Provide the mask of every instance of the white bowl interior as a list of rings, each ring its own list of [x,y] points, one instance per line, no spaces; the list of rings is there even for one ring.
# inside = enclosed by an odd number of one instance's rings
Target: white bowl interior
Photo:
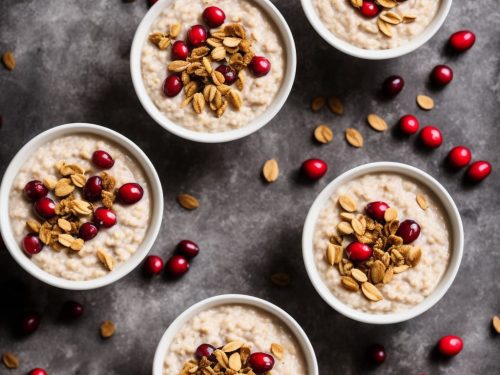
[[[163,195],[160,181],[153,165],[141,149],[129,140],[120,134],[107,128],[91,124],[75,123],[55,127],[38,135],[26,144],[13,158],[4,175],[0,190],[0,229],[6,246],[11,254],[20,266],[33,276],[46,283],[60,288],[74,290],[84,290],[98,288],[112,283],[123,277],[133,270],[146,256],[153,244],[159,231],[163,213]],[[153,203],[150,226],[142,243],[133,255],[125,262],[111,272],[104,276],[93,280],[79,281],[67,280],[53,275],[36,266],[26,255],[13,235],[9,215],[9,197],[12,186],[19,170],[30,156],[32,152],[48,142],[69,134],[89,134],[96,135],[117,144],[133,156],[142,168],[150,184],[151,196]]]
[[[201,312],[217,306],[232,304],[240,304],[253,306],[261,309],[276,317],[288,327],[296,339],[302,350],[306,362],[308,375],[319,375],[316,357],[312,346],[304,331],[294,319],[290,315],[280,308],[273,304],[264,300],[252,296],[233,294],[226,294],[213,297],[206,299],[195,304],[186,310],[173,321],[163,335],[157,348],[155,353],[153,365],[153,375],[163,375],[163,369],[164,359],[172,341],[178,331],[191,319]]]
[[[302,245],[303,249],[303,257],[308,275],[313,285],[322,298],[332,307],[340,313],[352,319],[363,322],[375,324],[387,324],[405,321],[417,316],[429,309],[442,298],[452,283],[459,269],[463,251],[463,228],[461,218],[454,201],[441,184],[428,174],[414,167],[404,164],[389,162],[378,162],[363,165],[355,168],[339,176],[326,186],[316,199],[311,207],[306,219],[303,231]],[[337,188],[347,182],[363,175],[372,173],[395,173],[403,175],[421,183],[432,191],[441,203],[449,220],[451,235],[451,254],[448,268],[434,291],[419,304],[407,310],[389,314],[371,314],[359,311],[345,304],[334,296],[321,277],[316,267],[314,258],[313,237],[317,219],[321,211]]]
[[[242,138],[258,130],[270,122],[283,106],[291,90],[294,81],[296,69],[296,51],[292,34],[285,20],[277,8],[268,0],[246,0],[254,3],[267,14],[278,30],[284,44],[286,68],[282,84],[272,104],[249,124],[238,129],[222,132],[214,133],[198,132],[190,130],[173,122],[157,108],[149,96],[144,86],[141,70],[141,58],[142,48],[147,39],[151,25],[172,0],[159,0],[148,12],[140,23],[133,40],[130,59],[132,80],[137,95],[144,108],[156,122],[167,130],[176,135],[189,140],[206,143],[217,143],[230,141]]]
[[[434,18],[424,31],[403,45],[396,48],[381,50],[369,50],[357,47],[342,39],[333,34],[323,23],[316,11],[313,4],[313,0],[301,0],[302,6],[307,18],[312,26],[321,37],[328,43],[335,48],[349,55],[360,58],[372,60],[378,60],[389,59],[399,57],[409,53],[417,49],[424,44],[437,32],[444,22],[449,12],[453,0],[442,0],[436,16]]]

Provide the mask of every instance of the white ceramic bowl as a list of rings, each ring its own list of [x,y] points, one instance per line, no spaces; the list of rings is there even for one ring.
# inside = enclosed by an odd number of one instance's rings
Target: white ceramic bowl
[[[170,4],[173,0],[159,0],[148,12],[144,17],[135,34],[132,46],[130,59],[132,80],[137,95],[144,108],[153,119],[160,125],[170,132],[180,137],[194,141],[206,143],[220,143],[240,139],[257,131],[271,121],[283,106],[291,90],[294,81],[296,69],[296,51],[292,34],[284,18],[276,7],[268,0],[246,0],[253,2],[263,10],[275,24],[284,44],[286,66],[282,84],[273,102],[263,113],[255,118],[249,124],[238,129],[218,133],[198,132],[186,128],[172,121],[158,109],[147,93],[142,79],[141,64],[142,47],[147,40],[152,24],[166,7]]]
[[[231,304],[249,305],[261,309],[275,317],[286,325],[294,336],[302,350],[306,364],[308,375],[319,375],[317,362],[313,347],[305,333],[298,323],[287,313],[283,310],[275,305],[262,299],[246,295],[232,294],[226,294],[208,298],[197,303],[186,310],[175,319],[164,333],[160,341],[155,353],[153,365],[153,375],[163,375],[164,359],[172,341],[179,330],[191,319],[201,312],[214,307]]]
[[[125,276],[140,264],[151,248],[159,231],[163,213],[163,196],[161,184],[155,169],[152,163],[141,149],[131,141],[122,135],[110,129],[92,124],[80,123],[73,123],[55,127],[40,134],[32,139],[15,155],[4,174],[0,190],[0,230],[6,246],[11,254],[18,264],[34,277],[50,285],[64,289],[73,290],[86,290],[101,287],[112,283]],[[67,280],[53,275],[41,269],[26,256],[12,232],[9,214],[9,197],[11,189],[20,169],[33,152],[52,140],[71,134],[92,134],[108,140],[117,144],[134,157],[142,168],[150,184],[150,190],[153,206],[151,216],[151,222],[143,241],[134,254],[125,262],[111,272],[102,277],[90,280],[81,281]]]
[[[453,199],[438,181],[426,173],[414,167],[400,163],[386,162],[378,162],[362,165],[344,173],[336,178],[328,185],[324,189],[316,199],[310,209],[305,222],[302,239],[303,257],[308,275],[313,285],[322,298],[332,307],[340,313],[352,319],[366,323],[379,324],[390,324],[409,320],[423,313],[429,309],[441,299],[451,285],[458,271],[463,254],[464,234],[461,218]],[[334,296],[322,279],[315,265],[313,239],[316,224],[319,214],[338,187],[358,177],[371,173],[394,173],[409,177],[431,190],[442,204],[449,220],[451,235],[451,254],[448,267],[434,291],[419,304],[407,310],[388,314],[371,314],[357,310],[345,304]]]
[[[403,45],[395,48],[382,50],[368,50],[355,46],[333,34],[323,23],[317,13],[311,0],[301,0],[303,9],[310,23],[319,35],[329,44],[339,50],[349,55],[363,59],[376,60],[390,59],[402,56],[411,52],[417,49],[424,44],[437,32],[444,22],[447,16],[453,0],[439,0],[441,3],[436,15],[424,31]]]

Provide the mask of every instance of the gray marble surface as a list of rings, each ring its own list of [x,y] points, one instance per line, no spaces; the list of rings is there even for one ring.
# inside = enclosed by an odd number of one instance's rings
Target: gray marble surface
[[[14,50],[19,65],[12,73],[0,68],[0,115],[4,116],[0,134],[0,173],[23,144],[42,131],[59,124],[81,121],[105,125],[131,138],[150,156],[162,180],[166,202],[161,232],[151,252],[168,258],[178,241],[187,237],[201,244],[201,255],[193,262],[191,270],[181,281],[145,280],[138,270],[111,286],[88,292],[61,291],[42,284],[22,271],[5,250],[0,252],[0,351],[12,351],[20,357],[21,369],[9,371],[0,366],[1,374],[24,374],[34,366],[46,367],[50,374],[150,374],[154,351],[161,335],[174,318],[190,305],[206,297],[231,292],[254,295],[272,301],[295,317],[309,336],[316,351],[321,374],[479,374],[500,374],[500,340],[490,329],[491,315],[500,314],[499,281],[500,234],[497,227],[500,181],[497,171],[480,186],[469,186],[462,181],[462,173],[451,173],[442,164],[449,148],[461,143],[471,146],[475,159],[489,159],[495,167],[499,165],[500,81],[500,14],[496,0],[455,1],[445,25],[428,44],[406,57],[389,61],[361,61],[344,55],[331,48],[309,27],[298,0],[275,0],[290,25],[297,43],[298,71],[294,88],[284,108],[266,128],[242,140],[220,145],[195,144],[170,135],[150,119],[135,96],[129,74],[129,50],[135,29],[148,8],[143,0],[127,4],[117,0],[49,0],[39,1],[1,0],[0,5],[0,50]],[[301,230],[308,208],[321,189],[337,175],[359,164],[381,160],[399,161],[414,165],[436,177],[450,192],[462,213],[466,234],[464,260],[454,284],[441,302],[423,315],[406,323],[387,326],[372,326],[351,321],[332,310],[316,293],[306,275],[301,256]],[[430,153],[419,148],[412,139],[404,141],[391,132],[381,135],[370,130],[363,119],[370,111],[383,115],[392,126],[404,112],[416,113],[423,124],[438,124],[444,132],[444,146]],[[450,33],[467,26],[479,36],[474,49],[460,56],[449,55],[443,47]],[[303,184],[296,174],[303,159],[318,156],[329,162],[328,175],[316,184]],[[461,335],[466,342],[462,355],[445,362],[432,353],[439,336],[452,333]],[[346,107],[345,116],[337,117],[326,111],[313,115],[308,108],[311,98],[319,94],[342,96]],[[453,66],[456,78],[448,88],[436,92],[426,85],[431,68],[440,62]],[[382,100],[377,93],[381,81],[393,72],[406,77],[406,89],[393,101]],[[28,309],[43,314],[40,329],[28,338],[17,334],[15,329],[17,318]],[[84,317],[73,323],[62,322],[58,317],[61,304],[69,298],[81,301],[87,307]],[[375,341],[386,345],[389,359],[380,368],[371,368],[364,359],[364,348]],[[260,179],[261,163],[272,156],[279,160],[282,172],[278,182],[268,186]],[[321,121],[332,126],[336,139],[325,147],[312,142],[312,129]],[[358,127],[365,137],[366,147],[354,150],[346,144],[341,133],[348,126]],[[189,192],[201,198],[201,208],[187,213],[174,202],[179,192]],[[428,91],[438,103],[433,111],[425,113],[416,108],[415,94]],[[107,342],[99,339],[98,325],[106,318],[117,322],[117,334]],[[271,273],[284,270],[292,275],[291,286],[279,289],[269,282]]]

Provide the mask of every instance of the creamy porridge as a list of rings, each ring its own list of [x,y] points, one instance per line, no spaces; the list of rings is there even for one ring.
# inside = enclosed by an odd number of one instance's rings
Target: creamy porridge
[[[418,304],[435,289],[447,268],[450,255],[450,237],[448,220],[442,207],[432,192],[412,180],[397,174],[367,174],[346,183],[337,189],[319,215],[314,232],[314,249],[316,266],[323,280],[330,290],[339,300],[352,307],[361,311],[377,314],[391,313],[408,309]],[[388,238],[379,239],[383,244],[358,234],[363,232],[363,227],[358,224],[362,221],[367,235],[373,233],[368,231],[369,225],[378,225],[381,229],[382,235],[387,230]],[[360,254],[355,252],[365,250],[366,246],[357,241],[366,243],[374,251],[367,262],[357,262],[354,256]],[[367,206],[371,209],[369,216],[373,217],[373,207],[381,209],[385,202],[391,209],[385,208],[385,223],[383,218],[377,222],[369,217]],[[405,223],[418,223],[419,235],[415,230],[403,232],[408,228]],[[340,255],[334,260],[329,250],[340,249]],[[366,276],[371,288],[364,289]],[[396,225],[394,231],[389,230],[392,224]],[[350,248],[354,242],[360,246]],[[373,201],[381,207],[372,206]],[[350,205],[358,208],[351,211]],[[352,217],[358,218],[356,224]],[[368,214],[356,214],[364,211]],[[347,212],[347,207],[352,213]]]
[[[49,142],[38,149],[24,164],[14,182],[9,201],[10,216],[13,234],[36,265],[50,274],[69,280],[88,280],[102,277],[129,259],[144,239],[150,221],[151,207],[149,184],[141,167],[126,151],[112,142],[87,134],[76,134],[62,137]],[[24,189],[28,182],[43,182],[46,187],[44,200],[48,201],[52,200],[52,206],[37,206],[42,198],[30,201]],[[93,157],[96,150],[105,150],[114,160],[114,165],[108,169],[103,169],[96,166]],[[98,197],[90,202],[89,193],[85,191],[90,180],[101,182],[102,192],[98,190]],[[115,200],[117,192],[120,198],[124,193],[120,187],[126,186],[134,188],[129,192],[131,201],[127,202]],[[32,239],[28,247],[35,241],[44,247],[34,250],[26,247],[24,240],[28,237]],[[40,210],[52,209],[50,219],[43,210],[44,217],[40,215]],[[103,223],[95,224],[101,219],[97,213],[100,206]],[[132,194],[140,194],[138,202]],[[87,230],[82,233],[82,226]],[[78,169],[77,174],[72,168]],[[114,222],[107,221],[114,218]]]
[[[380,13],[370,18],[363,15],[359,9],[353,7],[351,0],[312,0],[314,7],[322,22],[331,33],[353,45],[365,49],[376,50],[389,49],[401,46],[423,32],[436,15],[440,5],[440,0],[409,0],[396,3],[397,7],[390,9],[381,7]],[[385,18],[388,22],[384,22],[381,29],[379,22],[387,12],[394,12],[396,16],[389,14],[389,18]]]
[[[259,7],[250,0],[174,0],[159,16],[150,29],[151,33],[165,33],[164,41],[171,44],[165,49],[160,49],[161,37],[156,45],[150,40],[145,42],[141,56],[142,77],[147,93],[161,112],[171,120],[191,130],[202,132],[221,132],[245,126],[265,111],[273,101],[282,84],[285,67],[283,44],[275,26]],[[207,48],[213,50],[214,46],[220,46],[222,39],[214,39],[213,34],[231,24],[239,24],[244,28],[247,40],[251,46],[252,53],[244,53],[241,47],[221,47],[224,58],[215,58],[216,54],[210,53],[206,55],[210,71],[222,65],[238,66],[232,62],[242,58],[251,60],[252,55],[266,57],[271,65],[270,71],[263,76],[256,77],[249,69],[241,69],[242,78],[231,84],[219,86],[225,90],[219,90],[224,96],[218,105],[212,100],[216,93],[204,95],[207,103],[203,103],[204,87],[212,84],[211,76],[189,80],[185,72],[194,71],[193,66],[182,71],[183,90],[172,97],[167,97],[163,87],[173,60],[173,42],[186,39],[188,31],[192,25],[203,24],[202,15],[205,8],[215,5],[225,12],[225,23],[218,28],[208,29],[209,44],[203,44],[202,48]],[[168,34],[173,25],[180,25],[180,32],[174,37]],[[201,75],[205,67],[200,58],[192,59],[192,55],[186,59],[201,65]],[[188,87],[187,83],[197,83],[197,88]],[[235,71],[239,78],[240,68],[236,68]],[[195,91],[200,91],[200,95],[192,95]],[[235,42],[233,38],[228,44]],[[210,102],[206,96],[211,96]],[[201,97],[201,103],[196,102]],[[200,104],[205,107],[199,109]],[[197,49],[202,54],[203,50]],[[174,69],[180,74],[179,69]]]
[[[203,311],[184,325],[174,338],[167,352],[164,362],[164,375],[179,375],[185,363],[194,358],[195,351],[202,344],[208,343],[216,348],[222,347],[231,342],[238,342],[246,344],[252,353],[260,352],[272,354],[275,362],[271,373],[278,375],[306,375],[307,371],[302,351],[293,335],[283,323],[263,310],[246,305],[224,305]],[[276,347],[271,348],[272,344],[278,345],[284,354],[276,356]]]

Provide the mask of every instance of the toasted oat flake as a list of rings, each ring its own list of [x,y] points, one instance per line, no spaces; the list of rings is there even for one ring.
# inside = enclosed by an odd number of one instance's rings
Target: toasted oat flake
[[[171,25],[170,24],[169,33],[169,34],[172,38],[176,38],[179,34],[181,29],[181,25],[179,23],[175,23]]]
[[[380,260],[375,260],[370,268],[370,276],[372,283],[377,284],[382,282],[384,278],[385,274],[386,268],[385,264],[381,261]]]
[[[240,109],[242,105],[242,101],[240,96],[236,91],[232,90],[230,90],[228,95],[228,99],[231,105],[237,110],[239,110]]]
[[[343,251],[341,246],[333,244],[329,244],[327,248],[326,254],[327,262],[332,266],[340,262],[342,258],[342,251]]]
[[[43,184],[47,189],[52,190],[54,189],[57,183],[57,180],[53,178],[48,177],[43,179]]]
[[[230,355],[228,363],[230,369],[238,372],[242,367],[241,358],[239,353],[234,353]]]
[[[233,352],[239,349],[243,346],[243,343],[238,341],[233,341],[228,343],[222,347],[222,350],[227,353],[228,352]]]
[[[397,209],[393,207],[391,207],[387,209],[384,214],[384,218],[386,222],[390,222],[397,219],[398,215]]]
[[[203,94],[199,93],[194,93],[192,103],[194,111],[198,114],[200,114],[203,112],[205,105],[205,100]]]
[[[30,231],[34,233],[39,233],[41,226],[41,225],[37,220],[33,219],[28,219],[26,223],[27,226]]]
[[[185,70],[189,67],[191,63],[183,60],[173,60],[168,66],[168,70],[170,71],[177,72],[181,72]]]
[[[72,229],[71,223],[65,219],[63,218],[59,218],[57,222],[59,227],[66,232],[70,232]]]
[[[367,120],[370,126],[375,130],[381,132],[385,131],[389,128],[385,120],[379,116],[375,114],[370,114],[367,116]]]
[[[350,145],[354,147],[359,148],[363,147],[364,140],[360,132],[357,130],[353,128],[347,128],[345,132],[345,136],[347,141]]]
[[[335,96],[333,96],[328,99],[328,106],[331,111],[332,112],[338,115],[342,115],[344,112],[344,107],[342,102],[339,97]]]
[[[493,316],[492,320],[492,324],[494,329],[496,333],[500,334],[500,317],[497,316]]]
[[[2,61],[4,65],[8,70],[13,71],[16,66],[16,60],[13,53],[10,51],[6,51],[2,56]]]
[[[361,283],[368,281],[368,279],[365,273],[359,269],[355,268],[354,267],[351,271],[351,276],[357,281]]]
[[[64,197],[70,194],[75,190],[75,186],[72,184],[71,179],[67,178],[61,178],[57,183],[54,190],[54,194],[58,197]]]
[[[417,16],[413,14],[406,13],[402,16],[404,24],[405,23],[410,23],[416,20]]]
[[[347,276],[343,276],[340,278],[342,286],[348,290],[355,292],[359,291],[359,284],[351,277]]]
[[[315,138],[319,143],[326,144],[332,141],[333,137],[333,133],[331,129],[327,126],[323,124],[321,124],[316,127],[314,131],[314,136]]]
[[[290,276],[288,273],[282,272],[276,272],[271,275],[271,280],[274,285],[282,287],[288,286],[290,283]]]
[[[113,270],[114,264],[112,257],[103,250],[102,249],[98,249],[96,253],[99,260],[105,267],[107,269],[110,271]]]
[[[177,196],[177,200],[180,205],[184,208],[188,210],[193,210],[198,208],[199,207],[199,203],[198,199],[191,195],[187,194],[181,194]]]
[[[348,235],[353,233],[353,229],[350,223],[343,221],[337,225],[337,229],[341,234]]]
[[[86,176],[83,174],[78,173],[76,174],[72,174],[70,177],[72,182],[76,187],[83,188],[87,180]]]
[[[276,343],[272,343],[270,349],[272,354],[274,354],[274,356],[280,360],[283,359],[285,350],[284,349],[280,344]]]
[[[396,266],[393,270],[395,274],[403,273],[409,269],[409,266],[405,264],[404,265]]]
[[[345,195],[341,195],[338,201],[340,206],[346,211],[351,213],[357,210],[357,205],[355,201],[349,196]]]
[[[16,369],[20,366],[20,362],[17,356],[10,352],[4,352],[2,355],[2,361],[5,367],[9,369]]]
[[[100,333],[102,338],[108,338],[114,335],[114,334],[116,330],[116,326],[112,321],[108,320],[107,320],[103,322],[100,327]]]
[[[359,235],[364,235],[366,228],[366,223],[364,226],[363,223],[361,221],[356,218],[353,218],[351,221],[351,225],[355,233]]]
[[[356,8],[360,8],[362,6],[363,2],[363,0],[349,0],[351,1],[351,5]]]
[[[417,193],[416,196],[416,200],[418,204],[423,210],[427,210],[429,206],[428,202],[425,196],[421,193]]]
[[[380,18],[377,19],[377,24],[378,28],[382,33],[383,34],[388,37],[392,37],[393,34],[392,31],[391,25],[384,21]]]
[[[264,164],[262,169],[262,173],[265,180],[270,183],[274,182],[278,179],[279,175],[279,168],[278,163],[276,159],[268,159]]]
[[[383,295],[382,294],[377,287],[372,284],[369,282],[365,282],[361,285],[361,289],[362,291],[364,296],[370,300],[375,302],[379,301],[383,299]]]
[[[376,0],[376,3],[385,8],[393,8],[397,6],[398,4],[396,0]]]
[[[388,11],[381,14],[380,17],[384,22],[394,25],[397,25],[403,21],[403,17],[393,11]]]
[[[416,100],[419,107],[424,110],[430,110],[434,108],[434,102],[432,98],[428,96],[421,94],[417,96]]]
[[[317,112],[323,108],[326,102],[326,98],[322,96],[320,96],[314,98],[311,103],[311,109],[313,112]]]

